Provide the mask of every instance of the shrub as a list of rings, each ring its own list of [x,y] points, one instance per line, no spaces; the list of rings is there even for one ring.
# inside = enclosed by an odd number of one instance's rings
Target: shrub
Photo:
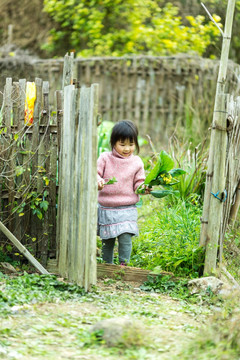
[[[74,49],[78,56],[118,56],[138,54],[156,55],[164,56],[181,53],[195,53],[201,55],[205,52],[206,48],[219,37],[219,31],[214,24],[203,16],[186,16],[186,26],[183,22],[183,18],[179,14],[179,10],[177,6],[173,6],[170,2],[163,6],[159,6],[158,1],[154,0],[135,0],[115,1],[113,6],[111,1],[107,0],[98,1],[50,0],[44,0],[44,10],[52,17],[55,22],[55,28],[52,29],[48,39],[48,43],[44,46],[46,50],[56,55]],[[220,18],[214,15],[216,21],[219,22]]]

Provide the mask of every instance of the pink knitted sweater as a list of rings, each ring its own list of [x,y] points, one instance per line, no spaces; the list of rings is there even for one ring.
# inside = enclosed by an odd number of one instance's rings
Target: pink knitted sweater
[[[138,186],[144,182],[145,178],[144,166],[140,156],[132,155],[126,158],[121,156],[114,148],[112,152],[106,152],[101,154],[97,162],[98,178],[98,182],[102,179],[108,180],[115,176],[117,182],[111,185],[106,185],[102,190],[98,192],[98,201],[100,205],[108,207],[115,207],[136,204],[139,200],[139,196],[135,192]]]

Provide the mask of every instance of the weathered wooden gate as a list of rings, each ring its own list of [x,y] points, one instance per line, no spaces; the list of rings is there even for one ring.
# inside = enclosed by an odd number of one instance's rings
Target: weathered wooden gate
[[[98,84],[94,84],[90,87],[74,88],[73,81],[72,65],[73,56],[65,56],[65,66],[62,89],[55,92],[57,104],[56,111],[50,111],[48,98],[49,90],[49,84],[36,77],[34,84],[36,94],[32,124],[26,124],[26,80],[20,80],[13,83],[11,78],[7,78],[4,93],[4,100],[0,115],[0,220],[26,248],[46,266],[48,257],[53,258],[57,256],[60,274],[82,286],[87,290],[96,282],[96,239],[97,217],[97,128]],[[0,231],[0,246],[9,247],[9,253],[16,252],[4,234]],[[25,248],[20,245],[19,250],[24,255]]]
[[[79,89],[72,85],[64,87],[64,103],[60,150],[58,214],[58,235],[59,243],[58,266],[60,274],[88,290],[91,285],[96,283],[96,239],[97,217],[97,171],[96,167],[97,159],[97,116],[98,94],[98,84],[93,84],[90,88],[84,87]]]
[[[50,115],[49,102],[49,83],[38,78],[35,79],[36,93],[36,98],[34,106],[33,123],[30,127],[25,122],[26,86],[26,80],[22,79],[14,83],[11,78],[7,78],[3,96],[3,103],[0,114],[0,219],[3,223],[28,249],[35,257],[39,258],[42,264],[46,265],[48,256],[55,256],[56,250],[56,215],[57,185],[56,181],[57,171],[58,144],[57,115]],[[0,234],[0,244],[12,254],[16,252],[1,231]]]

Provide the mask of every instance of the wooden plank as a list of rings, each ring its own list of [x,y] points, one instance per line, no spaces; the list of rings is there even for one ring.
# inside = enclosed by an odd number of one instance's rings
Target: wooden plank
[[[133,74],[132,62],[131,60],[127,60],[128,72],[128,76],[127,81],[128,85],[127,90],[126,111],[126,118],[132,120],[132,121],[134,120],[133,111],[134,104],[133,103],[134,94],[135,92]]]
[[[20,151],[21,139],[22,137],[20,125],[20,115],[21,110],[20,97],[20,88],[18,82],[13,82],[12,91],[12,122],[16,127],[16,131],[12,133],[13,137],[12,146],[14,156],[12,158],[11,164],[13,180],[15,184],[14,183],[13,196],[13,202],[14,202],[13,206],[15,207],[17,202],[18,207],[21,203],[22,200],[16,199],[17,191],[21,190],[22,179],[22,175],[15,176],[16,171],[16,166],[22,166],[22,155]],[[13,226],[9,225],[9,229],[14,228],[14,234],[18,239],[22,239],[21,223],[21,219],[16,211],[13,215]],[[16,184],[16,190],[14,189]],[[13,209],[12,207],[11,213]]]
[[[19,241],[6,227],[1,221],[0,223],[0,229],[7,237],[17,248],[31,263],[41,274],[49,274],[49,272],[41,265]]]
[[[48,220],[49,222],[48,227],[49,239],[49,257],[56,257],[56,221],[57,211],[56,207],[57,203],[57,173],[58,151],[58,144],[57,133],[52,133],[50,139],[50,147],[49,176],[49,196],[48,194],[49,208],[48,212],[49,214]],[[52,121],[58,121],[55,117]]]
[[[13,106],[12,101],[13,86],[11,78],[7,78],[4,93],[4,114],[3,112],[4,119],[4,123],[7,131],[4,135],[5,149],[4,148],[5,161],[6,169],[4,175],[6,176],[5,181],[5,185],[8,190],[8,198],[7,217],[8,225],[11,231],[15,230],[14,229],[14,224],[12,212],[14,207],[14,185],[15,171],[14,160],[15,156],[13,146],[14,139],[13,141],[11,138],[12,111]]]
[[[20,79],[19,82],[19,94],[20,100],[19,98],[20,105],[19,114],[19,118],[18,127],[20,131],[21,129],[22,135],[26,129],[25,128],[24,120],[25,116],[25,100],[26,94],[25,96],[26,88],[26,79]]]
[[[97,218],[97,194],[98,196],[97,184],[97,123],[98,106],[99,96],[99,88],[98,84],[94,84],[91,86],[90,101],[90,116],[89,123],[91,127],[89,130],[89,133],[91,129],[91,141],[90,148],[91,154],[89,163],[91,163],[90,170],[91,168],[91,174],[89,174],[91,180],[90,189],[90,204],[89,202],[90,211],[89,228],[90,226],[89,235],[89,266],[90,270],[88,276],[88,280],[89,286],[96,284],[97,273],[96,266],[96,240]]]
[[[4,91],[4,124],[7,128],[7,133],[10,134],[11,132],[11,120],[12,102],[11,96],[12,90],[12,78],[6,78],[6,83]]]
[[[149,115],[149,110],[150,94],[151,88],[149,72],[150,71],[149,67],[150,66],[146,67],[145,75],[145,79],[146,83],[145,88],[143,108],[143,112],[141,128],[141,134],[144,135],[147,133],[148,133]]]
[[[124,266],[108,264],[98,264],[97,267],[97,275],[98,279],[105,278],[107,277],[110,278],[127,281],[142,282],[148,281],[147,280],[149,275],[150,276],[156,277],[157,275],[152,273],[150,270],[147,270],[139,268]],[[159,275],[169,276],[174,277],[174,273],[166,272],[162,271]]]
[[[113,122],[117,122],[119,120],[118,113],[118,86],[113,86],[113,90],[112,105],[112,120]],[[119,82],[119,71],[120,71],[116,63],[113,68],[114,75],[113,80],[115,84],[118,84]],[[100,106],[100,110],[99,110],[101,113],[101,103],[98,105]],[[99,92],[101,88],[99,86]]]
[[[57,111],[57,148],[58,158],[57,179],[56,184],[58,185],[60,181],[61,177],[62,155],[62,132],[63,110],[63,92],[61,91],[56,91]],[[58,206],[57,210],[56,231],[56,258],[59,260],[60,233],[60,229],[61,209],[59,205],[61,202],[61,188],[58,188]]]
[[[37,192],[42,195],[43,200],[48,200],[48,195],[45,199],[44,192],[47,191],[49,192],[49,188],[47,184],[43,179],[44,174],[48,179],[50,178],[49,173],[50,151],[50,130],[48,125],[50,124],[49,101],[49,83],[44,80],[42,88],[42,96],[43,100],[42,107],[40,122],[41,125],[46,125],[44,134],[39,136],[38,163],[38,167],[39,175],[37,183]],[[45,266],[47,262],[49,245],[49,212],[42,210],[43,214],[43,219],[39,222],[38,233],[39,240],[38,241],[38,249],[40,256],[41,263]]]
[[[69,116],[70,116],[68,125],[72,129],[69,129],[69,133],[71,144],[69,150],[71,154],[71,162],[69,168],[69,172],[65,174],[66,180],[66,185],[68,189],[69,212],[68,219],[69,227],[67,255],[68,277],[69,281],[76,281],[76,270],[75,261],[76,257],[75,248],[75,244],[77,235],[78,219],[78,212],[76,208],[78,200],[75,190],[75,185],[78,180],[79,173],[76,168],[82,164],[76,164],[76,146],[77,136],[76,134],[78,114],[78,99],[79,89],[73,89],[72,94],[70,106],[71,106]]]
[[[74,53],[71,53],[69,57],[68,52],[64,57],[63,77],[62,80],[62,89],[64,89],[64,87],[69,85],[73,83],[73,67]]]
[[[149,108],[150,114],[150,120],[148,126],[148,135],[153,134],[154,134],[156,125],[157,117],[157,99],[158,99],[157,95],[158,89],[157,76],[156,71],[157,63],[155,60],[152,64],[152,67],[150,73],[151,93],[151,97],[149,101],[150,103],[150,110]]]
[[[125,59],[122,63],[122,72],[121,89],[121,95],[122,103],[120,117],[121,120],[126,119],[127,119],[127,98],[128,80],[128,72],[127,59]]]
[[[84,160],[85,156],[86,141],[85,128],[85,117],[86,119],[85,108],[87,99],[86,98],[86,89],[81,87],[80,93],[79,106],[79,110],[77,132],[76,145],[75,172],[76,170],[74,189],[76,196],[76,203],[75,208],[78,215],[78,221],[76,225],[76,230],[77,234],[75,242],[75,248],[74,250],[76,255],[74,260],[75,264],[76,271],[75,280],[80,286],[84,286],[85,267],[85,263],[86,257],[85,258],[86,248],[86,237],[85,228],[86,224],[85,221],[86,201],[84,201],[84,192],[87,190],[84,188],[84,171],[87,171]]]
[[[96,248],[97,203],[96,173],[97,145],[97,85],[91,88],[81,88],[80,95],[79,117],[76,134],[76,144],[75,151],[76,155],[73,174],[74,183],[72,189],[73,196],[72,203],[73,210],[72,217],[72,230],[69,237],[69,279],[76,281],[79,286],[84,286],[85,290],[89,291],[90,285],[96,283],[96,258],[95,254]]]
[[[79,224],[80,228],[79,235],[79,244],[81,248],[80,252],[79,267],[77,283],[81,286],[83,286],[88,290],[88,277],[89,265],[88,261],[89,247],[89,219],[90,213],[88,201],[89,201],[89,195],[88,193],[90,189],[89,184],[89,180],[88,176],[89,172],[89,153],[88,144],[89,146],[88,138],[89,102],[90,88],[81,89],[80,104],[80,120],[82,129],[82,133],[80,138],[81,146],[81,163],[80,180],[79,185],[80,187],[79,192],[80,196],[79,219]]]
[[[140,125],[141,109],[141,103],[142,85],[142,80],[140,75],[138,75],[137,80],[136,86],[135,101],[135,108],[134,121],[139,129],[140,129]]]
[[[25,202],[26,198],[24,196],[27,191],[27,187],[30,183],[30,181],[26,182],[26,172],[29,176],[30,172],[28,170],[30,164],[23,164],[26,158],[24,153],[25,147],[25,126],[24,122],[25,114],[25,97],[26,79],[20,79],[18,85],[18,96],[17,101],[18,111],[18,115],[15,132],[17,131],[19,138],[19,142],[17,159],[18,163],[23,169],[23,174],[17,177],[16,181],[17,185],[18,191],[15,196],[18,194],[19,190],[21,190],[19,194],[19,199],[16,199],[18,206]],[[20,217],[19,214],[16,214],[16,227],[17,231],[15,234],[18,239],[25,244],[25,234],[28,233],[29,223],[29,213],[30,211],[27,203],[24,207],[24,216]],[[14,130],[12,128],[12,133]]]
[[[8,197],[9,205],[8,203],[9,220],[8,224],[10,231],[15,232],[16,227],[15,225],[16,215],[13,211],[15,204],[15,177],[16,163],[17,153],[18,149],[17,149],[15,137],[12,137],[11,130],[11,124],[16,124],[18,116],[18,108],[17,103],[15,100],[18,95],[18,87],[15,82],[10,81],[11,85],[9,83],[9,92],[11,88],[10,101],[11,104],[8,109],[11,109],[11,113],[6,117],[6,123],[8,123],[7,130],[9,138],[8,165],[8,169],[6,174],[8,181],[7,180]],[[6,85],[6,89],[8,88]]]
[[[108,264],[97,264],[97,279],[102,279],[111,278],[116,280],[120,280],[132,282],[138,282],[142,283],[148,280],[148,276],[157,277],[158,275],[153,273],[149,270],[133,267],[124,266]],[[48,262],[47,268],[50,273],[58,275],[59,273],[57,266],[57,262],[56,259],[49,259]],[[174,273],[162,271],[159,275],[166,276],[169,276],[173,279],[175,279]]]
[[[31,147],[31,185],[33,189],[37,190],[37,186],[39,186],[38,167],[38,159],[39,137],[39,127],[41,114],[42,100],[42,79],[38,78],[35,78],[36,94],[36,98],[34,106],[33,120],[33,124],[31,126],[32,130]],[[31,247],[34,255],[37,256],[41,254],[37,254],[38,249],[37,248],[37,244],[39,239],[39,235],[38,231],[40,226],[40,220],[31,212],[30,214],[31,238],[36,238],[37,240],[31,243]]]
[[[70,176],[72,167],[73,141],[72,141],[75,128],[73,127],[74,123],[72,123],[72,110],[71,106],[72,102],[74,86],[70,85],[64,88],[64,112],[62,128],[61,155],[61,159],[60,170],[61,176],[59,179],[59,191],[61,192],[60,197],[61,201],[62,202],[58,203],[59,211],[58,215],[59,219],[58,223],[59,227],[59,270],[62,276],[67,277],[68,275],[68,240],[70,236],[70,229],[69,218],[72,206],[71,201],[71,190],[72,192],[71,183],[71,178]]]
[[[157,99],[156,114],[155,133],[153,136],[153,142],[154,144],[155,140],[160,139],[164,140],[164,135],[163,131],[164,127],[164,112],[163,108],[164,104],[163,95],[163,90],[165,82],[165,70],[164,70],[162,62],[160,62],[159,65],[158,77],[157,84]]]
[[[84,287],[87,292],[89,289],[89,273],[91,270],[89,262],[90,252],[90,242],[89,244],[90,236],[90,219],[91,215],[90,208],[90,198],[91,182],[90,180],[92,175],[91,170],[91,166],[89,166],[90,162],[90,153],[92,145],[91,142],[91,131],[89,134],[89,124],[90,102],[90,88],[86,88],[86,93],[85,95],[86,99],[85,104],[84,125],[84,129],[85,137],[86,141],[84,151],[85,149],[83,166],[81,170],[83,171],[83,181],[82,185],[83,195],[83,200],[82,207],[84,207],[83,218],[84,223],[82,222],[81,226],[85,228],[85,234],[81,240],[85,242],[85,250],[84,283]]]
[[[26,79],[19,79],[19,116],[17,128],[17,131],[19,131],[19,136],[21,136],[21,165],[23,169],[23,173],[21,177],[21,182],[22,190],[20,195],[19,204],[25,201],[24,212],[24,216],[21,217],[21,228],[22,236],[18,237],[25,245],[27,244],[32,247],[32,243],[33,243],[30,239],[30,214],[31,210],[29,204],[29,200],[26,201],[26,196],[30,191],[31,183],[30,179],[31,157],[31,134],[27,134],[28,127],[24,124],[25,114],[26,85]]]

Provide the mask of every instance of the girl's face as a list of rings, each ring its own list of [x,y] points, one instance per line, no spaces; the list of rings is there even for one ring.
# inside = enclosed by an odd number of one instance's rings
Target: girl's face
[[[122,156],[124,157],[128,157],[128,156],[132,155],[135,150],[135,143],[129,139],[124,139],[126,140],[121,140],[117,141],[114,147],[117,152]]]

